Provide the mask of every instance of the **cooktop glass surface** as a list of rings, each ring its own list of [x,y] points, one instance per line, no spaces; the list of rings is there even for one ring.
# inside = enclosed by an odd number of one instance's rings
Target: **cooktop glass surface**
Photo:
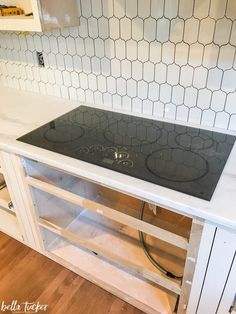
[[[97,109],[85,106],[80,106],[74,110],[46,124],[18,139],[19,141],[94,164],[166,187],[207,200],[210,200],[235,141],[234,136],[163,122]]]

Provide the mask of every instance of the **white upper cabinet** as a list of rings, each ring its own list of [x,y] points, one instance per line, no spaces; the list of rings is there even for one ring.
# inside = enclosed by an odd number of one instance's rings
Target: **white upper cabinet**
[[[19,15],[5,16],[0,16],[0,30],[21,31],[29,31],[40,32],[60,28],[79,25],[79,10],[77,0],[11,0],[0,0],[0,5],[15,6],[20,8],[24,10],[24,14]]]

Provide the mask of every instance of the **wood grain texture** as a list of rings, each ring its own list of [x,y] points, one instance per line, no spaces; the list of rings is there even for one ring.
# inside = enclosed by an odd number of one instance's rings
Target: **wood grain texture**
[[[42,304],[48,304],[49,306],[46,313],[60,314],[64,313],[71,314],[108,314],[142,314],[142,312],[102,289],[63,267],[4,234],[0,232],[0,293],[1,299],[8,303],[17,299],[19,303],[27,301],[31,302],[38,301]]]

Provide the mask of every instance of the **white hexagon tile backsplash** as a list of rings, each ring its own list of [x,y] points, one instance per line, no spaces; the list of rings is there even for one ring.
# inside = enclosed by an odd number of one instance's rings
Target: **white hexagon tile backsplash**
[[[43,33],[31,33],[25,36],[12,32],[0,32],[0,84],[30,91],[83,101],[92,104],[115,108],[126,111],[190,122],[227,129],[236,130],[236,0],[78,0],[81,10],[80,26]],[[37,67],[36,51],[44,52],[45,68]]]

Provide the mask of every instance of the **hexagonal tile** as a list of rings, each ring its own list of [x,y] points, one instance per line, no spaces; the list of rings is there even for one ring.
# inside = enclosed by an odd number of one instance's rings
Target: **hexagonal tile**
[[[124,40],[120,39],[119,39],[115,41],[115,55],[117,59],[122,60],[126,58],[126,45]]]
[[[164,13],[164,0],[151,0],[151,16],[156,19],[161,18],[159,17],[163,17]]]
[[[105,77],[102,75],[98,75],[97,77],[97,81],[98,91],[104,93],[102,92],[106,92],[107,90],[107,85],[106,87],[107,82]]]
[[[137,49],[138,45],[137,42],[133,40],[130,40],[126,42],[126,48],[127,58],[131,61],[136,60],[137,58],[137,53],[138,47]]]
[[[102,17],[98,19],[98,31],[99,37],[103,39],[107,39],[109,36],[109,23],[108,19],[103,16]]]
[[[176,118],[176,106],[171,103],[169,103],[165,104],[165,106],[164,117],[168,119],[173,120]]]
[[[142,18],[144,19],[150,16],[150,0],[145,0],[147,1],[138,1],[138,15]]]
[[[72,72],[71,75],[71,83],[74,88],[76,88],[80,87],[79,78],[78,73],[76,72]]]
[[[165,64],[170,64],[174,62],[175,49],[175,45],[173,43],[169,42],[165,43],[163,43],[162,48],[162,62],[167,63]]]
[[[96,18],[92,17],[91,16],[88,20],[88,33],[90,37],[94,39],[98,37],[98,20]]]
[[[188,65],[184,65],[186,66],[182,66],[180,72],[180,83],[183,87],[187,87],[192,85],[193,78],[193,74],[194,70],[193,67],[192,67]]]
[[[131,98],[127,96],[123,96],[122,99],[122,109],[126,110],[127,111],[131,111],[132,107],[132,100]]]
[[[114,7],[114,15],[120,19],[121,18],[125,16],[125,0],[119,0],[121,1],[115,1],[113,2],[114,4],[113,3]]]
[[[84,41],[85,47],[85,52],[87,56],[91,57],[95,56],[95,52],[94,41],[93,39],[88,37],[88,39],[87,37]]]
[[[194,69],[193,86],[200,89],[206,87],[206,83],[208,74],[208,70],[204,67],[200,66],[201,67],[197,67]]]
[[[217,20],[215,30],[214,39],[214,43],[218,44],[219,45],[226,44],[229,42],[230,34],[232,23],[232,21],[226,18],[222,18],[222,19]]]
[[[170,64],[169,66],[168,64],[167,75],[167,83],[171,85],[177,85],[179,81],[180,73],[180,67],[175,64]]]
[[[215,112],[219,112],[224,110],[225,105],[226,101],[226,93],[225,93],[222,91],[214,91],[212,95],[211,104],[211,109],[215,111]]]
[[[172,19],[176,17],[178,13],[179,0],[165,0],[164,12],[164,16],[169,19]]]
[[[114,39],[118,39],[120,36],[119,19],[115,18],[117,17],[113,17],[109,19],[109,26],[110,34],[110,38],[116,40]]]
[[[96,52],[96,56],[100,58],[103,58],[105,55],[105,53],[104,40],[100,39],[102,38],[98,38],[94,40],[94,49]]]
[[[156,63],[155,72],[155,80],[156,82],[162,84],[160,83],[165,83],[167,78],[167,67],[166,65],[162,63],[158,63],[157,65]]]
[[[117,59],[112,59],[111,62],[111,72],[112,76],[116,77],[116,78],[120,77],[121,73],[121,68],[120,61]]]
[[[115,57],[115,41],[112,39],[109,38],[104,41],[105,43],[104,42],[105,46],[105,56],[111,59]]]
[[[209,16],[214,19],[217,20],[223,17],[225,13],[225,10],[228,0],[223,0],[219,1],[211,1],[210,7]]]
[[[107,91],[111,94],[115,94],[116,92],[116,79],[114,77],[110,76],[111,77],[107,77]]]
[[[199,25],[199,20],[195,18],[190,18],[185,21],[184,39],[185,42],[189,44],[193,44],[193,43],[197,42],[198,33]]]
[[[194,16],[197,18],[202,19],[208,16],[210,3],[210,0],[204,0],[206,1],[199,0],[195,0],[194,7]]]
[[[197,43],[190,45],[189,56],[189,65],[193,66],[194,67],[200,66],[202,63],[203,54],[204,46],[201,44]]]
[[[227,95],[226,104],[225,108],[226,112],[231,113],[229,114],[234,114],[236,110],[236,101],[235,103],[236,96],[236,92],[232,92]]]
[[[157,101],[159,98],[159,84],[158,84],[155,82],[151,82],[150,84],[149,82],[148,89],[148,98],[153,101]]]
[[[223,75],[222,86],[221,85],[222,90],[229,92],[231,92],[235,91],[236,74],[236,70],[232,69],[230,70],[226,70]]]
[[[162,43],[167,42],[169,39],[170,26],[170,22],[169,20],[165,18],[160,18],[162,19],[157,20],[157,24],[156,37],[157,41],[161,42]]]
[[[126,1],[126,16],[131,19],[137,16],[138,5],[137,1],[139,0],[128,0],[130,1]]]
[[[143,64],[143,79],[148,82],[150,82],[154,80],[155,69],[154,64],[148,61]]]
[[[80,58],[78,59],[74,59],[74,63],[76,60],[77,67],[74,69],[80,70],[82,66],[82,68],[83,72],[87,73],[87,74],[92,72],[91,59],[87,56],[83,56],[81,59],[82,64],[80,67]]]
[[[201,123],[202,111],[202,110],[196,107],[192,107],[194,108],[190,108],[189,113],[188,121],[192,123],[199,124]]]
[[[203,57],[203,61],[202,62],[204,66],[208,68],[212,68],[216,66],[218,60],[219,52],[219,47],[217,45],[213,44],[210,44],[206,46],[205,45]]]
[[[179,3],[179,12],[178,14],[180,18],[186,19],[190,18],[193,14],[194,2],[194,0],[187,0],[189,1],[184,0],[180,0]]]
[[[203,125],[210,126],[212,127],[214,124],[215,120],[215,116],[216,116],[215,112],[210,109],[208,110],[204,110],[202,114],[202,117],[201,122]]]
[[[211,99],[212,93],[210,90],[206,89],[201,89],[200,91],[199,89],[197,103],[197,107],[204,110],[210,108]]]
[[[130,79],[128,80],[127,81],[127,95],[131,97],[136,97],[137,95],[137,82],[135,80],[131,79]]]
[[[66,38],[66,42],[67,48],[68,53],[72,56],[76,54],[76,49],[75,42],[74,38],[73,38],[69,36],[69,37]]]
[[[94,17],[98,18],[102,16],[102,0],[91,0],[92,14]]]
[[[189,49],[189,45],[185,43],[178,43],[175,47],[175,63],[178,65],[183,66],[181,65],[186,65],[188,61]]]
[[[233,0],[228,0],[227,2],[227,6],[226,15],[227,17],[232,19],[233,20],[235,19],[236,13],[236,8],[235,1]]]
[[[143,114],[148,115],[152,115],[153,113],[153,102],[148,99],[144,99],[146,100],[143,100],[142,111]]]
[[[77,55],[73,57],[73,63],[75,71],[79,71],[82,70],[82,61],[80,56]],[[84,63],[87,65],[87,64],[86,60],[85,63],[83,60],[83,64]],[[91,60],[90,62],[90,71],[91,69]],[[87,70],[87,66],[86,67],[85,65],[84,69]],[[88,57],[82,57],[85,58],[87,60]]]
[[[104,76],[108,76],[111,75],[111,63],[110,59],[107,58],[105,57],[101,59],[101,72]]]
[[[124,59],[126,60],[122,60],[121,63],[121,73],[122,77],[125,77],[123,78],[128,79],[132,77],[132,64],[130,60]]]
[[[149,46],[150,50],[149,55],[149,60],[154,63],[157,63],[161,61],[161,54],[162,48],[161,44],[155,41],[153,42],[151,42]]]
[[[232,68],[234,62],[235,54],[235,47],[228,45],[226,45],[221,47],[219,52],[218,67],[222,69],[222,70],[226,70]]]
[[[230,116],[228,113],[224,112],[217,112],[216,115],[214,125],[214,127],[225,129],[229,128],[228,127]]]
[[[200,21],[199,37],[198,38],[199,42],[205,45],[212,42],[213,40],[214,33],[215,27],[215,20],[211,18],[208,17]]]
[[[131,39],[131,19],[130,19],[126,17],[125,17],[120,20],[120,34],[122,39],[127,40]]]
[[[213,68],[208,71],[207,86],[207,88],[213,91],[216,90],[220,89],[221,83],[222,81],[223,71],[217,68]]]
[[[234,130],[235,132],[236,128],[236,114],[232,114],[234,115],[231,115],[230,120],[228,126],[229,130]]]
[[[165,105],[160,101],[156,101],[155,103],[154,101],[153,108],[153,115],[159,117],[163,117],[164,115],[164,109]]]
[[[182,121],[188,121],[189,113],[189,111],[190,109],[184,105],[180,105],[182,106],[177,106],[176,111],[176,119]]]
[[[193,87],[188,87],[185,89],[184,100],[184,104],[189,107],[193,107],[196,106],[197,101],[197,97],[198,93],[197,89]]]
[[[132,78],[136,80],[137,80],[137,81],[142,79],[143,69],[143,65],[140,61],[136,60],[137,61],[133,61],[132,64]]]
[[[137,87],[138,92],[138,96],[139,98],[145,100],[143,99],[147,99],[148,91],[148,86],[147,82],[143,81],[139,81]]]
[[[142,38],[143,40],[143,27],[144,29],[143,23],[144,25],[143,19],[139,18],[141,17],[138,17],[138,16],[133,19],[132,20],[132,39],[136,40],[137,41],[141,40]]]
[[[160,87],[160,101],[164,103],[169,103],[171,99],[171,93],[172,89],[170,85],[165,83],[166,84],[161,84]]]
[[[141,113],[142,111],[142,100],[138,98],[133,98],[132,101],[132,111],[135,113]]]
[[[100,74],[101,72],[101,61],[100,59],[96,57],[92,57],[91,60],[92,69],[93,73]]]
[[[175,86],[174,85],[172,92],[172,98],[171,98],[173,103],[177,105],[179,105],[183,104],[184,98],[184,93],[185,91],[183,87],[179,85]]]
[[[117,93],[122,96],[125,96],[127,93],[127,87],[126,80],[123,78],[117,78],[116,82],[117,86]]]
[[[81,38],[79,37],[75,39],[76,50],[79,55],[82,56],[85,54],[85,47],[84,40]]]
[[[145,40],[150,42],[155,40],[156,36],[156,20],[154,18],[150,17],[144,20],[144,38]]]
[[[171,20],[170,33],[170,41],[174,43],[179,43],[183,41],[184,29],[184,20],[178,17],[176,18]]]
[[[91,74],[88,75],[88,86],[90,90],[95,91],[98,89],[97,80],[97,76],[91,73]],[[73,81],[72,79],[72,83],[73,85]]]

